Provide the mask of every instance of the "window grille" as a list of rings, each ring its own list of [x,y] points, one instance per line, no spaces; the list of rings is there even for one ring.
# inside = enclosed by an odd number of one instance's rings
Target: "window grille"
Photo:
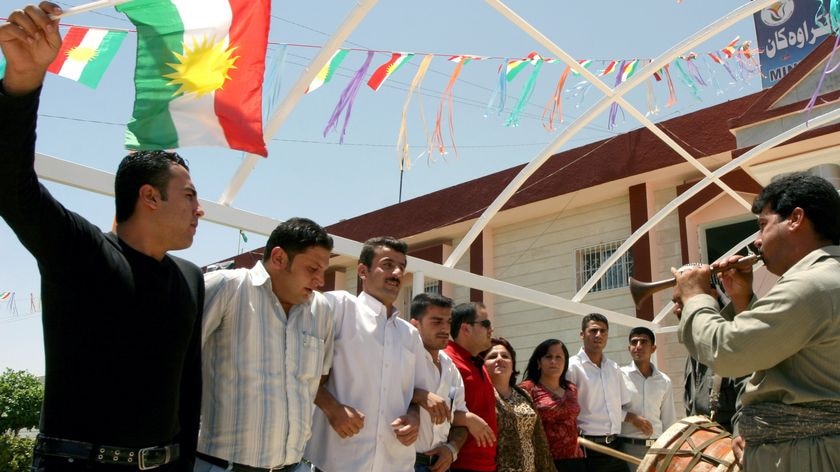
[[[576,250],[576,263],[577,289],[579,290],[584,284],[615,251],[624,241],[614,241]],[[615,289],[628,286],[628,279],[632,273],[632,258],[629,252],[625,252],[609,269],[593,287],[590,292],[597,292]]]

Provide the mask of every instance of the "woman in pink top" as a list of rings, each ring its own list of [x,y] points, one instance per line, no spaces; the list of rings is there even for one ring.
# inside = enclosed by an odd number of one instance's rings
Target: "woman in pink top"
[[[585,467],[583,451],[577,443],[578,429],[576,420],[580,411],[576,385],[566,379],[569,355],[566,347],[559,339],[548,339],[537,346],[530,358],[525,371],[525,379],[519,386],[531,396],[545,431],[555,466],[558,472],[585,472]]]

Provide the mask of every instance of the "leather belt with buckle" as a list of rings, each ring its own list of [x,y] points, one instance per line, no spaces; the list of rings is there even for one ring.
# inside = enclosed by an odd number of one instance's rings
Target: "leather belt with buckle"
[[[263,468],[246,465],[244,464],[232,463],[226,460],[222,459],[199,452],[197,452],[196,457],[210,464],[235,472],[290,472],[300,464],[298,463],[267,468]]]
[[[646,438],[645,439],[628,437],[622,437],[622,442],[624,442],[635,445],[639,445],[647,447],[652,447],[656,441],[656,439]]]
[[[582,437],[595,443],[609,445],[616,441],[618,436],[614,434],[610,435],[581,435]]]
[[[180,458],[180,448],[178,444],[155,447],[139,448],[130,448],[114,446],[100,445],[84,442],[37,435],[35,452],[40,455],[78,460],[82,460],[105,464],[136,466],[140,470],[150,470],[170,463]]]
[[[434,464],[434,463],[438,456],[431,456],[426,454],[420,453],[416,453],[415,465],[429,466]]]

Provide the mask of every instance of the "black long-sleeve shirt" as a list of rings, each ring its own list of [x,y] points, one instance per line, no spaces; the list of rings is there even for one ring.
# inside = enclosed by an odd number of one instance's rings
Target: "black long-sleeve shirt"
[[[46,367],[45,393],[40,430],[44,435],[105,445],[139,448],[178,442],[187,461],[192,459],[198,428],[201,381],[200,335],[204,288],[201,272],[194,264],[168,255],[161,262],[136,251],[111,233],[105,233],[79,215],[66,209],[39,183],[33,167],[39,91],[23,97],[7,97],[0,82],[0,214],[38,262],[42,283],[42,312]]]

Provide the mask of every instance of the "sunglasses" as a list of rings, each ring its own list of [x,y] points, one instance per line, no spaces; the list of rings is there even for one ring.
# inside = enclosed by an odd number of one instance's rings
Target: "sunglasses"
[[[486,329],[490,329],[491,327],[491,321],[488,319],[483,319],[485,320],[467,322],[472,325],[477,324],[479,324]]]

